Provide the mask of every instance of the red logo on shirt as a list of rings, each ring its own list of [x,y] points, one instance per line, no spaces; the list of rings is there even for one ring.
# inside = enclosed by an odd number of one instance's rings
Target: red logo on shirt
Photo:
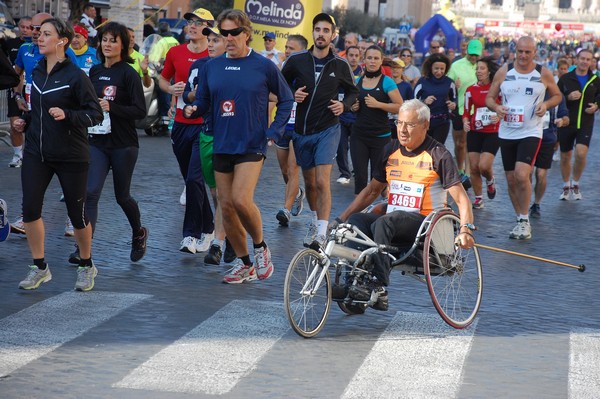
[[[223,100],[225,101],[221,101],[220,110],[221,108],[221,117],[224,117],[235,116],[235,101],[233,100]]]
[[[104,86],[103,91],[104,99],[114,101],[114,100],[116,96],[117,87],[115,86]]]

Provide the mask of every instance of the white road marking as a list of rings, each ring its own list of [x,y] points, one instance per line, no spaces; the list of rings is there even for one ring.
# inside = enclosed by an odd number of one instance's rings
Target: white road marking
[[[224,394],[233,389],[238,382],[252,372],[260,360],[290,328],[280,302],[273,302],[249,300],[234,300],[175,342],[155,355],[124,378],[113,387],[191,393]]]
[[[445,324],[437,314],[429,314],[398,312],[394,318],[375,344],[373,348],[346,388],[342,398],[451,398],[456,396],[460,387],[464,362],[471,348],[477,320],[467,329],[457,330]]]
[[[133,305],[151,297],[151,295],[102,292],[93,291],[85,293],[67,292],[45,300],[0,320],[0,377],[6,376],[15,370],[47,354],[69,341],[74,339]]]
[[[570,337],[570,354],[569,377],[569,399],[597,398],[600,394],[600,330],[588,329],[578,329],[571,332]]]

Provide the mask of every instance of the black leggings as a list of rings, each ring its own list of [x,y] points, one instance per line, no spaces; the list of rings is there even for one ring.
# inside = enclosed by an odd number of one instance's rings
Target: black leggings
[[[383,153],[383,149],[387,143],[391,140],[391,136],[383,137],[371,137],[359,134],[355,132],[350,136],[350,150],[353,168],[355,176],[355,194],[360,193],[367,185],[369,181],[369,161],[372,169],[378,167],[382,161]]]
[[[84,229],[89,222],[85,209],[86,195],[86,185],[89,166],[89,162],[43,162],[39,156],[29,154],[25,151],[22,165],[21,176],[23,195],[23,221],[27,223],[36,221],[41,218],[45,192],[53,177],[56,173],[62,188],[69,217],[75,229]]]
[[[427,133],[433,138],[445,146],[445,142],[449,133],[450,124],[450,120],[439,125],[434,126],[430,126],[430,127]]]

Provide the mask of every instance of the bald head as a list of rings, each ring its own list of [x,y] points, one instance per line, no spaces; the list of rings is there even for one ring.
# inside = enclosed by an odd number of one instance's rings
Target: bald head
[[[33,43],[37,45],[37,41],[40,35],[40,30],[35,28],[40,26],[41,25],[43,21],[53,18],[51,14],[45,13],[37,13],[39,14],[35,14],[32,18],[32,39]]]

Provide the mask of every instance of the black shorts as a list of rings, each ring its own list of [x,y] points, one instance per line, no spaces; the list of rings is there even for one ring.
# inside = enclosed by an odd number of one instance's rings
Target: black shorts
[[[5,91],[7,98],[7,111],[8,109],[7,116],[9,118],[14,117],[18,117],[22,115],[22,111],[19,109],[16,101],[13,96],[13,90],[11,89]]]
[[[576,127],[572,127],[568,126],[563,128],[558,129],[558,140],[560,144],[560,152],[568,152],[573,150],[575,144],[583,144],[589,148],[592,135],[593,127],[589,127],[578,129]]]
[[[552,164],[552,160],[554,152],[555,143],[546,143],[542,142],[535,160],[535,167],[543,169],[550,169]]]
[[[481,153],[485,152],[490,153],[495,156],[500,146],[500,140],[498,137],[498,133],[486,133],[473,131],[467,132],[467,151],[470,152]]]
[[[505,139],[500,139],[501,152],[504,169],[506,171],[514,171],[516,162],[522,162],[533,166],[536,157],[541,143],[541,138],[533,137],[528,137],[526,138],[513,140]]]
[[[462,117],[458,112],[456,109],[452,114],[451,116],[453,129],[456,131],[463,131],[464,129],[464,125]]]
[[[232,173],[236,165],[243,163],[250,162],[255,162],[264,161],[265,155],[261,153],[252,153],[250,154],[213,154],[213,167],[215,172],[226,173]]]

